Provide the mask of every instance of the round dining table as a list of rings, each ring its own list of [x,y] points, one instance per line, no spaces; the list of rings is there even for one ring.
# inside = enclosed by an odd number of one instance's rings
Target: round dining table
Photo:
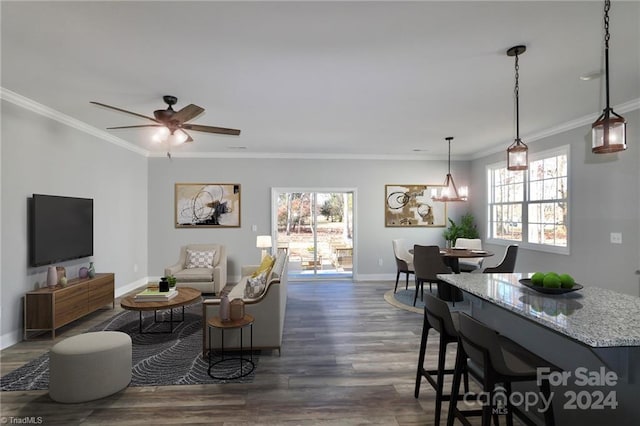
[[[440,252],[445,262],[452,270],[456,274],[460,274],[459,259],[464,258],[470,258],[489,257],[494,255],[492,251],[463,248],[441,248]],[[461,290],[443,282],[444,286],[440,284],[438,286],[438,293],[440,298],[447,301],[458,302],[463,300],[463,295]]]

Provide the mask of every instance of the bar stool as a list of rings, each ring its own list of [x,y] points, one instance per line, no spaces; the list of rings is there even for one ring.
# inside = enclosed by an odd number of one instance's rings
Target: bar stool
[[[426,379],[436,391],[435,425],[439,424],[442,402],[451,400],[451,394],[443,394],[443,383],[445,374],[454,374],[454,369],[445,369],[446,348],[449,343],[458,343],[458,334],[457,330],[458,316],[457,312],[450,313],[447,303],[430,294],[425,294],[425,301],[423,327],[414,395],[418,399],[422,376]],[[440,336],[439,342],[438,363],[437,370],[427,370],[424,365],[427,343],[428,334],[430,329],[436,330]],[[465,392],[468,392],[468,376],[466,368],[463,368]],[[436,374],[436,380],[432,377]]]
[[[497,384],[504,384],[504,394],[502,400],[506,399],[507,417],[507,425],[513,426],[513,412],[525,423],[531,425],[537,425],[519,409],[511,405],[511,383],[523,381],[538,381],[537,368],[544,367],[548,368],[552,371],[560,371],[557,367],[546,361],[468,315],[462,313],[459,317],[459,327],[458,331],[459,341],[453,380],[451,402],[449,406],[447,425],[452,426],[456,417],[466,425],[471,425],[464,415],[482,415],[482,426],[488,425],[492,412],[492,406]],[[489,395],[488,401],[484,401],[482,410],[471,410],[463,411],[458,409],[457,402],[459,398],[460,378],[466,368],[467,356],[470,361],[483,366],[483,376],[482,381],[483,391]],[[556,425],[551,404],[544,414],[545,425],[550,426]],[[549,398],[551,393],[548,379],[542,378],[540,385],[540,389],[545,398]],[[497,424],[497,417],[494,412],[494,423]]]

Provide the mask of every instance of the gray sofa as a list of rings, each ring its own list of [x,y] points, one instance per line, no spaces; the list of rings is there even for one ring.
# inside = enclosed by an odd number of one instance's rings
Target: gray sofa
[[[189,287],[194,288],[204,293],[211,293],[220,294],[220,291],[225,287],[227,279],[227,256],[225,246],[218,244],[189,244],[180,248],[180,254],[179,259],[176,264],[167,267],[164,271],[165,276],[173,275],[176,279],[176,287]],[[187,254],[187,249],[198,251],[215,251],[211,267],[201,268],[186,268]]]
[[[242,298],[245,304],[245,313],[254,316],[253,333],[253,349],[281,349],[287,298],[288,255],[282,253],[276,257],[275,262],[266,280],[266,287],[264,291],[258,298],[252,299],[244,297],[246,283],[251,274],[257,269],[258,265],[242,266],[242,279],[230,290],[229,299]],[[203,355],[206,355],[209,346],[207,325],[208,319],[219,315],[220,298],[204,299],[203,304]],[[237,329],[225,330],[225,349],[236,349],[240,347],[240,334]],[[212,329],[213,348],[220,348],[220,330]],[[249,348],[250,340],[250,333],[246,330],[243,334],[243,345],[245,349]]]

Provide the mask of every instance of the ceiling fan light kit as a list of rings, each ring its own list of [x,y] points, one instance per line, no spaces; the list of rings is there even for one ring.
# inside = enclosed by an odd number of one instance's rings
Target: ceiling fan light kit
[[[446,137],[449,146],[448,163],[448,171],[444,183],[438,194],[438,189],[432,189],[432,200],[442,202],[456,202],[467,201],[468,197],[468,187],[462,187],[458,191],[450,171],[451,155],[451,141],[454,137]]]
[[[507,169],[509,170],[516,171],[527,170],[528,166],[528,147],[521,139],[519,133],[519,68],[518,57],[527,50],[525,45],[517,45],[507,50],[507,56],[515,56],[515,88],[514,92],[515,96],[515,108],[516,114],[515,118],[516,124],[516,137],[513,143],[507,148]]]
[[[609,42],[610,38],[609,27],[609,20],[610,0],[605,0],[604,11],[604,24],[605,34],[604,38],[605,56],[605,84],[606,106],[602,113],[592,125],[592,152],[597,154],[608,153],[612,153],[626,150],[626,120],[621,116],[614,112],[610,106],[609,79]]]
[[[234,129],[201,125],[186,123],[204,112],[204,108],[191,104],[177,111],[172,108],[178,101],[176,96],[165,95],[162,100],[169,106],[165,109],[154,110],[154,117],[150,117],[145,115],[129,111],[116,107],[98,102],[92,101],[90,103],[110,109],[152,121],[155,124],[150,124],[126,126],[109,127],[108,130],[119,129],[144,128],[158,128],[158,130],[152,137],[153,142],[167,142],[171,145],[177,145],[187,142],[192,142],[193,139],[186,130],[217,134],[233,135],[236,136],[240,135],[240,130]]]

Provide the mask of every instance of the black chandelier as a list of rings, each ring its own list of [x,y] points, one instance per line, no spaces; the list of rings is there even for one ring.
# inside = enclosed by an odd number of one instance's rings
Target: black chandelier
[[[454,202],[467,201],[468,197],[468,187],[461,187],[459,191],[458,190],[451,174],[451,141],[454,137],[446,137],[449,146],[448,151],[448,171],[443,185],[440,190],[439,195],[437,190],[432,190],[432,200],[443,202]]]

